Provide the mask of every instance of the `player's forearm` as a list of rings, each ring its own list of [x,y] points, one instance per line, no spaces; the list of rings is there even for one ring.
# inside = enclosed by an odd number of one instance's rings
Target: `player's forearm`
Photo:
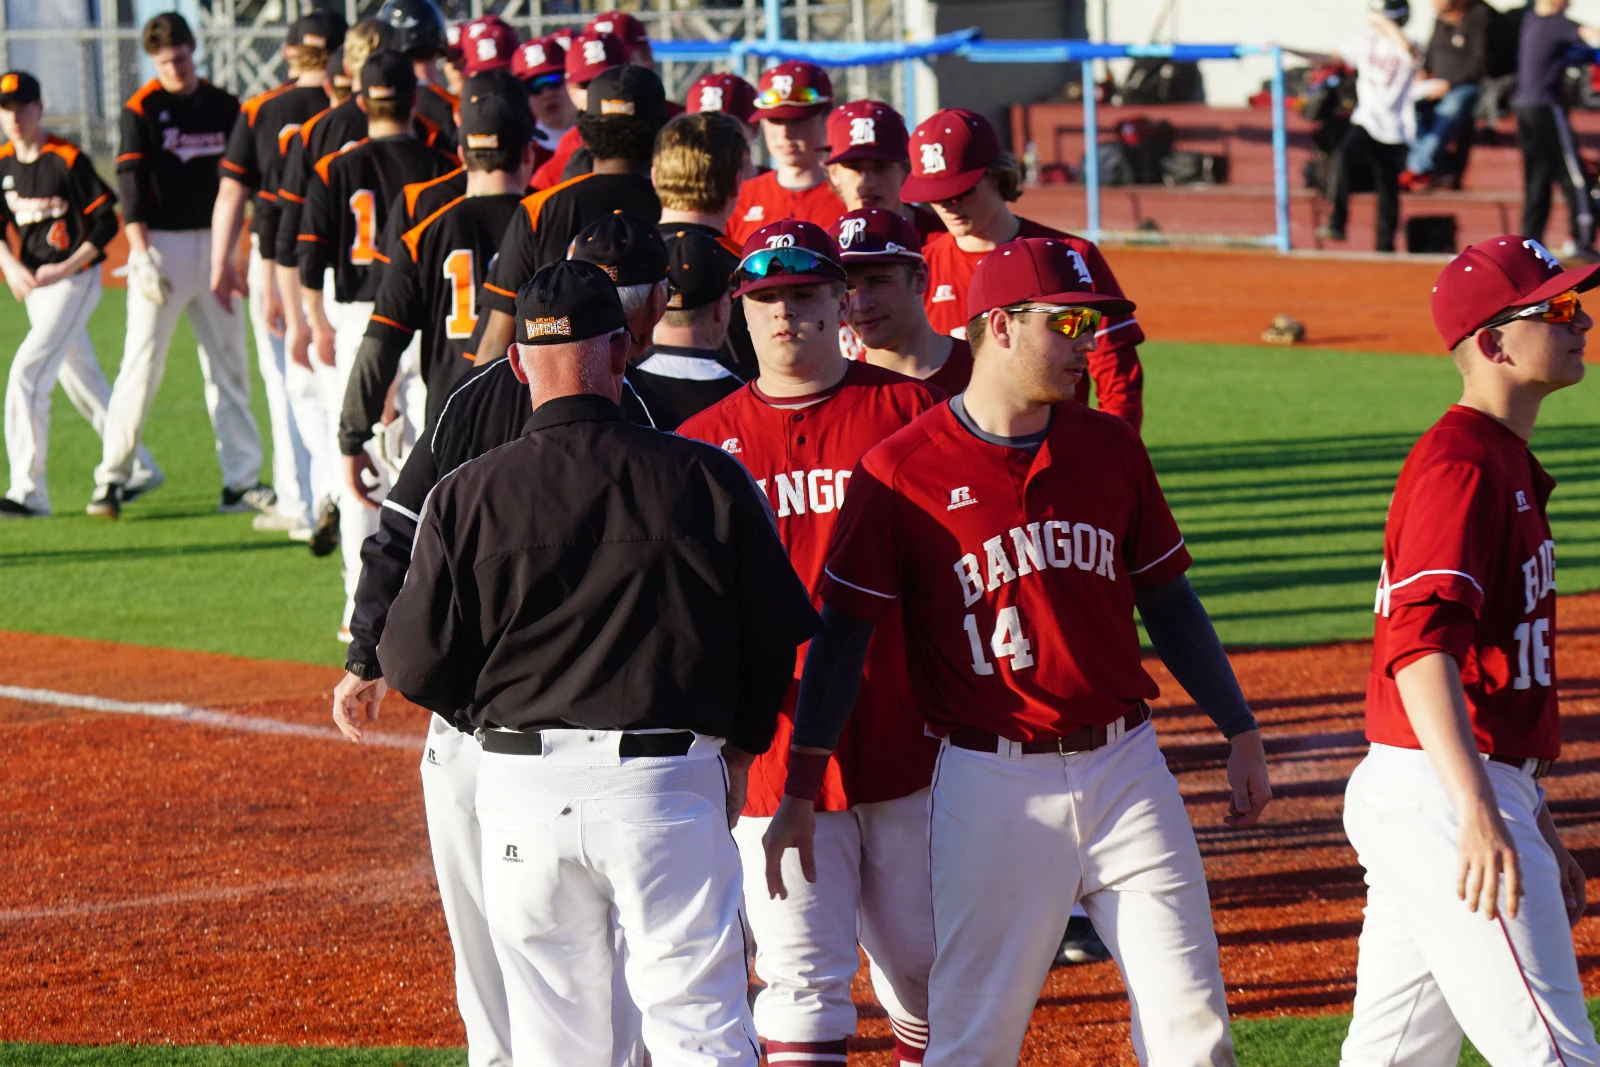
[[[1474,737],[1457,661],[1448,653],[1436,652],[1409,663],[1394,675],[1407,717],[1416,736],[1460,813],[1474,805],[1495,806],[1494,795]]]
[[[250,194],[246,186],[232,178],[224,177],[220,182],[211,220],[211,270],[215,273],[222,271],[227,265],[231,251],[237,246],[242,231],[245,206]]]
[[[124,220],[124,230],[129,244],[130,254],[144,254],[148,252],[149,248],[147,227],[141,222]]]
[[[101,253],[99,248],[87,242],[82,242],[69,257],[60,264],[60,268],[66,275],[74,275],[89,265]]]
[[[1258,727],[1210,619],[1187,577],[1182,576],[1169,583],[1136,591],[1136,605],[1157,654],[1182,687],[1228,739]]]
[[[796,704],[787,793],[807,799],[814,799],[828,756],[835,748],[858,694],[874,623],[824,605],[822,616],[823,628],[808,647]]]
[[[372,428],[381,416],[387,392],[397,373],[400,359],[411,335],[380,326],[383,332],[379,334],[368,333],[362,340],[349,378],[341,412],[338,438],[341,455],[351,456],[359,454],[372,435]]]
[[[500,310],[490,310],[475,355],[475,365],[484,365],[505,354],[512,341],[514,321],[512,316]]]

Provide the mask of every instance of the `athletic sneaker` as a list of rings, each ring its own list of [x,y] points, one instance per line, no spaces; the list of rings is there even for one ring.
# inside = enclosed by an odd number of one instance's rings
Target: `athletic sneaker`
[[[164,483],[164,474],[159,469],[141,478],[135,477],[122,489],[121,500],[123,504],[130,503],[141,496],[159,489]]]
[[[218,513],[240,513],[249,511],[266,512],[273,508],[277,499],[274,490],[268,485],[257,483],[256,485],[242,490],[223,488],[218,508]]]
[[[114,484],[98,487],[86,510],[87,514],[110,519],[118,519],[123,498],[122,486]]]
[[[317,557],[324,557],[334,552],[340,546],[340,512],[337,505],[330,501],[323,504],[311,529],[308,543],[311,554]]]
[[[1086,916],[1072,916],[1069,920],[1065,934],[1058,948],[1055,959],[1056,965],[1072,965],[1105,961],[1111,958],[1110,953]]]
[[[303,520],[279,511],[274,508],[262,512],[254,517],[252,521],[252,529],[258,532],[275,532],[286,533],[294,529],[297,525],[304,526]]]
[[[0,497],[0,519],[8,519],[45,517],[46,512],[35,509],[6,497]]]

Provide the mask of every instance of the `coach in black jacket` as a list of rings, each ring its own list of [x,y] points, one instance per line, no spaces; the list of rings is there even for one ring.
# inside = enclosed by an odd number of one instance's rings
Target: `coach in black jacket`
[[[484,902],[505,981],[515,1049],[539,1063],[610,1062],[611,1006],[592,992],[610,985],[617,936],[626,948],[629,987],[658,1060],[689,1055],[755,1066],[757,1051],[747,1003],[739,860],[726,829],[739,814],[748,762],[770,745],[796,648],[818,624],[805,589],[790,567],[766,503],[741,465],[714,447],[629,424],[619,405],[629,343],[622,308],[607,273],[590,263],[562,260],[540,270],[517,295],[515,371],[529,386],[534,414],[530,433],[445,475],[423,509],[411,567],[380,642],[379,657],[389,683],[416,703],[475,727],[483,747],[475,801],[482,833]],[[574,912],[610,919],[573,923]]]

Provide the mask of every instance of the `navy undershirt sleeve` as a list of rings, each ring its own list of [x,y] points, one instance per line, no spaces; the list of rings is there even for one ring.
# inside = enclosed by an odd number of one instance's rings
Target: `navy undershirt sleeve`
[[[1170,582],[1136,591],[1136,604],[1154,649],[1173,676],[1202,710],[1212,719],[1227,739],[1258,727],[1206,610],[1185,575]]]
[[[867,651],[875,623],[825,605],[821,613],[823,628],[808,647],[797,699],[791,745],[832,750],[836,747],[859,690]]]

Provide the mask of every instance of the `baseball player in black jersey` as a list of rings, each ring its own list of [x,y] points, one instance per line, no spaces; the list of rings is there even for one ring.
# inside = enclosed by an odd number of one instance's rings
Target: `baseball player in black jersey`
[[[415,333],[421,333],[421,374],[426,384],[429,421],[468,365],[469,345],[477,323],[477,291],[531,171],[533,121],[526,108],[525,91],[512,79],[493,74],[467,80],[461,114],[468,192],[438,210],[403,235],[386,270],[346,393],[340,427],[340,450],[347,458],[347,479],[359,493],[363,476],[371,476],[364,452],[405,349]]]
[[[222,474],[221,511],[266,510],[276,501],[272,489],[259,482],[262,448],[250,406],[245,320],[235,298],[221,306],[210,294],[211,216],[219,185],[218,163],[240,109],[236,97],[196,77],[193,34],[182,16],[169,12],[152,18],[143,29],[143,49],[153,60],[158,75],[128,99],[121,113],[121,151],[117,160],[119,194],[128,241],[128,320],[124,354],[108,407],[102,461],[95,473],[96,489],[88,508],[89,514],[117,518],[134,473],[134,459],[147,412],[159,384],[178,317],[186,314],[195,334]]]
[[[226,307],[235,292],[246,297],[268,406],[273,452],[273,479],[277,500],[274,510],[256,517],[253,524],[257,530],[282,530],[308,537],[317,502],[329,487],[313,485],[312,453],[304,437],[321,431],[322,423],[304,421],[317,414],[303,402],[296,407],[289,394],[303,397],[316,387],[305,367],[287,365],[284,348],[284,309],[271,263],[276,248],[277,190],[281,180],[283,149],[304,122],[327,107],[327,65],[330,53],[341,46],[346,28],[341,15],[318,11],[297,19],[290,27],[283,53],[292,80],[244,102],[221,161],[222,177],[212,217],[211,292]],[[247,199],[252,200],[251,247],[247,276],[242,283],[228,254],[237,244]]]
[[[376,17],[394,30],[392,47],[412,60],[418,84],[415,114],[418,123],[426,129],[425,140],[442,150],[453,151],[458,143],[455,114],[460,102],[440,82],[439,62],[449,51],[445,21],[439,9],[429,0],[387,0]]]
[[[577,120],[584,141],[596,154],[594,171],[527,197],[507,230],[480,299],[489,313],[477,350],[480,360],[498,358],[512,341],[512,318],[516,291],[543,265],[565,257],[570,240],[597,218],[621,210],[653,224],[660,218],[660,202],[648,176],[655,136],[666,120],[665,95],[659,77],[641,67],[621,66],[603,72],[588,84],[587,107]]]
[[[387,258],[378,245],[389,208],[407,182],[435,178],[451,170],[454,160],[425,145],[408,131],[417,85],[410,60],[394,50],[372,52],[359,72],[358,105],[366,115],[368,136],[315,162],[307,188],[298,243],[300,279],[318,358],[317,371],[328,419],[323,430],[332,441],[338,430],[338,414],[358,348],[371,318]],[[376,529],[375,510],[349,488],[350,477],[340,464],[339,534],[344,553],[347,624],[359,567],[360,543]],[[394,420],[378,446],[380,458],[399,458],[408,429],[412,439],[423,425],[421,388],[412,354],[405,382],[397,387],[397,407],[410,418]],[[381,463],[364,464],[375,480],[372,491],[386,484]],[[325,276],[333,279],[332,301],[324,300]]]
[[[51,512],[46,480],[46,456],[53,386],[58,379],[70,400],[97,432],[102,431],[111,390],[97,362],[85,325],[101,296],[100,264],[104,248],[118,230],[114,194],[98,176],[88,155],[72,143],[43,131],[40,83],[30,73],[15,71],[0,75],[0,129],[8,140],[0,150],[0,230],[15,225],[20,239],[18,254],[0,241],[0,267],[13,294],[25,306],[30,327],[12,361],[5,396],[5,436],[10,472],[10,489],[0,500],[0,519],[44,516]],[[136,452],[133,484],[142,491],[159,485],[162,475],[142,446]]]
[[[477,370],[457,385],[411,454],[381,510],[379,531],[362,546],[363,567],[344,678],[334,693],[334,720],[349,738],[360,739],[362,722],[374,719],[386,690],[376,651],[390,606],[400,590],[410,562],[418,515],[437,481],[462,464],[525,434],[531,415],[527,386],[517,379],[509,359],[503,358]],[[508,1062],[485,1055],[509,1034],[504,985],[490,939],[483,899],[480,835],[474,801],[479,745],[474,736],[437,714],[431,720],[421,771],[435,868],[456,958],[458,1000],[467,1028],[471,1062]],[[619,292],[656,290],[666,271],[665,247],[636,220],[607,226],[607,238],[579,242],[576,257],[593,256],[627,283]],[[613,988],[613,1064],[634,1066],[640,1062],[639,1019],[620,967]],[[623,409],[632,422],[650,426],[647,415],[624,384]],[[648,310],[629,315],[628,332],[649,332]],[[664,305],[664,299],[646,300],[646,305]]]

